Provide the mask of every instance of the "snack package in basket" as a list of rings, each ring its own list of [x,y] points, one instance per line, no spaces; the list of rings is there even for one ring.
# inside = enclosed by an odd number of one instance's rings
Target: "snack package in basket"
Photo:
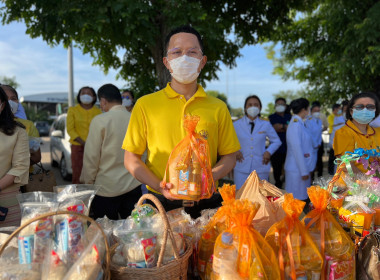
[[[307,191],[310,199],[313,204],[315,209],[307,214],[302,221],[305,225],[309,233],[318,247],[324,260],[323,267],[323,273],[321,279],[355,279],[355,249],[354,244],[348,235],[327,209],[330,196],[329,192],[326,190],[316,186],[311,186]]]
[[[223,187],[219,188],[219,191],[223,199],[222,205],[212,217],[209,222],[205,227],[200,238],[198,245],[198,261],[197,267],[199,275],[203,280],[211,276],[206,274],[206,268],[211,256],[213,253],[215,241],[219,234],[226,230],[229,225],[230,221],[230,213],[229,208],[231,204],[235,201],[235,194],[236,186],[234,185],[224,184]]]
[[[235,200],[230,207],[232,221],[228,229],[219,235],[215,243],[213,259],[213,275],[214,279],[280,279],[280,272],[276,256],[272,248],[259,232],[253,228],[252,221],[260,206],[258,203],[253,203],[247,200]]]
[[[85,232],[87,229],[87,221],[75,215],[60,215],[56,217],[55,232],[55,241],[57,245],[57,253],[61,260],[71,264],[77,260],[84,248],[83,240]],[[91,203],[99,187],[92,185],[82,185],[77,185],[59,186],[54,188],[57,193],[57,199],[59,203],[59,210],[68,211],[83,214],[88,216]]]
[[[261,206],[258,212],[254,218],[254,228],[260,232],[264,237],[268,230],[274,223],[278,222],[285,217],[285,213],[281,206],[284,200],[283,196],[284,192],[276,187],[265,180],[260,180],[256,172],[257,171],[253,171],[247,179],[242,187],[237,191],[236,195],[236,199],[247,199],[254,203],[256,202],[260,204]]]
[[[184,115],[184,127],[187,134],[176,146],[171,153],[167,164],[163,182],[169,181],[174,186],[171,190],[171,193],[178,199],[196,201],[209,198],[211,197],[215,190],[211,169],[209,150],[208,142],[200,134],[196,132],[196,127],[200,119],[200,116]]]
[[[34,222],[23,229],[20,233],[18,237],[19,260],[20,264],[43,263],[53,247],[53,241],[54,223],[55,221],[53,217],[47,217]],[[43,214],[57,210],[58,206],[57,198],[56,194],[47,192],[32,192],[30,193],[19,194],[17,197],[20,205],[22,216],[21,224],[23,224],[29,220],[37,217]]]
[[[290,279],[294,280],[299,279],[320,279],[323,261],[323,259],[317,246],[314,242],[302,223],[299,221],[299,217],[302,212],[305,205],[305,202],[293,198],[293,194],[285,194],[284,201],[282,206],[287,216],[282,220],[273,225],[268,231],[265,237],[265,239],[272,247],[278,256],[281,275],[281,279]]]

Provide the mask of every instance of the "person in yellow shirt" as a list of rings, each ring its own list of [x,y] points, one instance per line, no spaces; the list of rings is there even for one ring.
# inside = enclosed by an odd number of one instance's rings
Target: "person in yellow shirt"
[[[234,168],[236,161],[236,153],[241,148],[235,132],[229,112],[225,103],[218,99],[207,95],[201,86],[197,82],[197,78],[200,72],[206,64],[207,58],[203,53],[203,48],[201,36],[196,30],[189,26],[182,26],[170,32],[166,38],[166,55],[163,59],[163,63],[172,75],[172,80],[165,88],[157,92],[141,97],[134,106],[126,135],[122,146],[125,151],[124,165],[136,179],[147,185],[150,192],[156,195],[167,211],[182,206],[182,201],[175,201],[169,190],[173,185],[168,182],[165,186],[162,181],[169,156],[173,149],[184,137],[186,133],[183,127],[183,118],[185,114],[199,115],[200,119],[196,129],[200,134],[207,138],[210,149],[210,153],[213,177],[214,181],[221,179]],[[212,198],[208,200],[202,200],[191,209],[187,209],[193,217],[199,215],[199,211],[203,208],[214,208],[213,202],[220,198]],[[147,157],[146,163],[142,162],[141,157],[146,149]]]
[[[75,106],[68,109],[66,122],[67,126],[67,131],[70,137],[71,149],[72,173],[72,184],[79,184],[80,175],[82,170],[83,162],[83,157],[85,142],[86,142],[89,131],[90,124],[93,118],[98,115],[101,114],[101,110],[95,106],[96,100],[96,94],[94,89],[90,87],[86,86],[81,88],[78,93],[77,98],[78,104]]]
[[[8,101],[10,105],[12,113],[16,116],[19,106],[19,101],[18,92],[12,86],[8,85],[1,85],[0,87],[4,90],[8,98]],[[29,142],[31,142],[33,138],[39,138],[40,136],[38,131],[32,121],[20,118],[15,117],[16,121],[22,124],[26,129],[29,138]],[[41,151],[39,147],[39,145],[38,144],[36,149],[30,149],[30,172],[33,172],[33,165],[40,162],[41,160]],[[36,139],[36,142],[40,140]]]
[[[371,149],[376,149],[380,144],[380,128],[373,128],[368,124],[380,114],[380,108],[379,101],[375,94],[367,92],[356,94],[349,102],[346,114],[347,121],[343,127],[336,131],[333,147],[335,152],[335,156],[339,157],[345,154],[346,151],[353,152],[356,148]],[[356,163],[355,164],[351,163],[352,169],[355,173],[360,172],[366,172],[362,164]]]

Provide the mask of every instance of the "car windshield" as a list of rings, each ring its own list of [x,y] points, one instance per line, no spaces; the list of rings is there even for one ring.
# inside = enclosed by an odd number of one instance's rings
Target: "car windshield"
[[[42,122],[37,122],[36,125],[36,127],[48,127],[48,123]]]

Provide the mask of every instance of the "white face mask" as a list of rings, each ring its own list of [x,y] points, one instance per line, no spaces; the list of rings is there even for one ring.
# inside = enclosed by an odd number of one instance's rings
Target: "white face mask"
[[[286,106],[282,105],[276,105],[275,110],[277,111],[275,112],[281,113],[285,112],[286,108]]]
[[[320,116],[320,112],[315,112],[311,114],[313,115],[312,116],[315,118],[319,118]]]
[[[196,58],[190,57],[186,55],[182,56],[169,61],[169,64],[173,72],[171,74],[174,79],[183,84],[188,84],[196,80],[199,75],[198,68],[200,64],[201,60]]]
[[[8,101],[8,102],[11,108],[12,113],[15,114],[16,114],[16,113],[18,110],[19,103],[15,102],[11,100]]]
[[[246,110],[248,115],[252,117],[253,118],[254,118],[260,113],[260,109],[257,107],[254,106],[250,107]]]
[[[130,99],[123,98],[122,101],[122,105],[126,107],[130,107],[132,104],[132,100]]]
[[[84,104],[91,104],[93,101],[93,97],[87,94],[83,94],[85,95],[80,95],[80,101]]]

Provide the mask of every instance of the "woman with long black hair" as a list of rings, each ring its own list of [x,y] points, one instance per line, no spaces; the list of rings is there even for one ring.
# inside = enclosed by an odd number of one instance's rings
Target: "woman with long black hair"
[[[29,166],[30,160],[28,137],[24,126],[16,121],[9,105],[7,96],[3,89],[0,86],[0,172],[0,207],[2,207],[0,213],[0,227],[15,226],[19,226],[21,218],[21,211],[16,197],[20,190],[20,186],[28,183]]]

